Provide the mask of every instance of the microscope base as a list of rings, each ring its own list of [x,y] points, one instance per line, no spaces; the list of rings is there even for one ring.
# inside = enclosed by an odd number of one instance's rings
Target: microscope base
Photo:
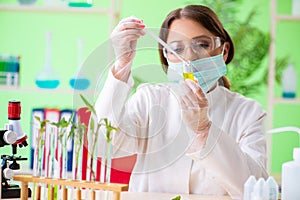
[[[1,198],[3,199],[14,198],[20,198],[21,191],[19,190],[21,190],[18,185],[12,185],[8,188],[2,188],[2,194]],[[28,197],[31,197],[31,190],[32,189],[28,188]]]

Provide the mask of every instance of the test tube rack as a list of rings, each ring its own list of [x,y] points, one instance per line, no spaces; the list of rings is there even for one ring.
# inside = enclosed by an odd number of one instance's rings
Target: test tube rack
[[[71,179],[59,179],[49,178],[39,177],[27,175],[15,175],[13,179],[16,181],[20,181],[21,183],[21,200],[27,200],[28,198],[28,183],[48,184],[62,186],[63,188],[63,200],[67,200],[68,198],[68,186],[78,188],[77,191],[77,195],[76,193],[77,200],[81,200],[81,189],[83,188],[87,189],[91,189],[91,195],[90,195],[92,200],[95,200],[95,190],[113,191],[113,200],[120,200],[120,195],[122,191],[128,191],[128,185],[126,184],[108,183],[103,183],[91,181],[69,180]],[[39,193],[40,189],[38,187],[37,189],[37,195],[39,195]]]

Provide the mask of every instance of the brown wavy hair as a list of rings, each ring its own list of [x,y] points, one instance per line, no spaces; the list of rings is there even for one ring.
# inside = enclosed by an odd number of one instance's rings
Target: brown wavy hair
[[[225,29],[215,13],[209,8],[205,6],[199,5],[190,5],[185,7],[174,10],[168,14],[166,18],[162,24],[160,31],[160,38],[164,41],[166,41],[168,36],[168,31],[171,25],[174,20],[179,19],[185,18],[186,19],[190,19],[200,24],[209,31],[213,34],[221,39],[222,44],[228,41],[229,45],[229,49],[228,56],[225,62],[227,65],[231,62],[234,56],[234,46],[231,38]],[[163,54],[163,48],[161,44],[159,44],[159,52],[160,60],[162,64],[163,69],[167,74],[168,65],[167,61]],[[224,87],[230,89],[230,84],[228,79],[223,75],[222,79]]]

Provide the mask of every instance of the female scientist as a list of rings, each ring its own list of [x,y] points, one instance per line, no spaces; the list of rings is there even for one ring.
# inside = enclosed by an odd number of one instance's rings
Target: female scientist
[[[132,17],[124,19],[117,25],[111,35],[111,39],[116,55],[116,60],[109,73],[108,77],[96,103],[97,114],[98,118],[108,117],[120,130],[113,135],[114,152],[123,155],[137,153],[137,160],[130,179],[129,190],[137,192],[153,192],[184,193],[212,195],[229,195],[234,198],[241,199],[243,192],[243,185],[249,176],[264,177],[268,176],[265,169],[266,159],[264,120],[266,115],[258,103],[230,90],[229,83],[224,76],[226,72],[226,65],[233,59],[234,51],[232,40],[213,11],[205,6],[191,5],[172,11],[163,22],[160,33],[160,38],[167,43],[170,48],[160,46],[159,53],[163,68],[170,80],[178,83],[144,84],[140,85],[134,95],[130,96],[133,85],[131,69],[136,47],[137,40],[145,34],[146,30],[142,20]],[[182,80],[187,66],[193,69],[189,71],[193,80]]]

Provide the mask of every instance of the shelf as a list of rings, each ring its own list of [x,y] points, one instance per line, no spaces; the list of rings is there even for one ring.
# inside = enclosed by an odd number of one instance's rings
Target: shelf
[[[44,93],[59,94],[63,94],[67,95],[74,94],[87,93],[91,93],[94,91],[88,90],[74,90],[70,88],[65,88],[47,89],[43,89],[35,87],[25,87],[7,86],[0,86],[0,91],[10,92],[27,93]]]
[[[300,21],[300,15],[276,15],[276,20],[279,21]]]
[[[41,14],[46,13],[54,14],[59,13],[61,14],[68,13],[97,14],[103,15],[108,17],[109,25],[109,31],[111,32],[115,26],[115,25],[120,19],[120,8],[119,8],[121,0],[112,0],[108,7],[71,7],[67,5],[30,5],[8,4],[0,4],[0,11],[17,12],[27,12],[25,13],[37,12]],[[45,93],[58,96],[63,96],[60,98],[65,98],[68,96],[72,96],[80,94],[84,94],[93,95],[95,94],[95,88],[91,87],[86,90],[74,90],[67,85],[61,86],[55,89],[41,89],[34,85],[30,86],[12,86],[0,85],[0,92],[7,93],[12,93],[21,94],[19,93],[34,95],[38,95],[40,94],[46,97]]]
[[[300,104],[300,98],[283,98],[277,97],[275,98],[274,99],[274,103],[281,104]]]
[[[0,10],[15,11],[29,11],[48,12],[54,12],[73,13],[79,13],[77,12],[86,13],[93,13],[104,14],[108,14],[110,13],[110,9],[106,8],[88,8],[61,6],[46,6],[26,5],[0,5]]]

